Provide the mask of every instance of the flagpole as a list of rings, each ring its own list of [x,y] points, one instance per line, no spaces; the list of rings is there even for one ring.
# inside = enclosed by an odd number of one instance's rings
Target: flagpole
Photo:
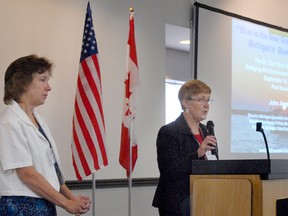
[[[92,216],[96,216],[96,209],[95,196],[96,192],[95,194],[96,186],[95,173],[93,173],[92,176]]]
[[[92,173],[92,214],[95,216],[96,212],[96,176],[95,171],[103,167],[108,165],[108,160],[106,152],[106,136],[104,114],[102,104],[102,91],[100,69],[98,62],[98,51],[97,42],[93,25],[91,5],[92,0],[88,0],[85,19],[82,42],[82,46],[80,60],[74,106],[72,144],[71,143],[72,151],[72,157],[75,173],[79,181],[86,177]],[[95,95],[97,94],[101,103],[97,103],[98,99],[91,97],[87,97],[87,95]],[[83,89],[84,83],[90,87],[84,90],[85,94],[80,93]],[[86,133],[82,132],[85,130],[91,139],[87,140],[83,137]],[[89,117],[89,121],[87,121],[81,117],[85,114]],[[86,67],[86,65],[94,65],[90,67]],[[92,86],[98,86],[95,88],[90,88]],[[89,127],[91,122],[93,127]],[[96,104],[96,106],[92,106],[91,104]],[[83,104],[83,106],[79,106],[79,104]],[[98,75],[93,76],[94,73]]]
[[[133,133],[132,135],[133,127],[133,119],[130,124],[130,134],[129,151],[129,176],[128,180],[129,184],[128,194],[129,192],[128,199],[128,215],[131,216],[131,210],[132,206],[131,204],[132,200],[131,195],[132,197],[132,137]]]
[[[92,176],[92,216],[96,216],[96,202],[95,198],[96,194],[96,181],[95,174],[93,171]],[[91,0],[88,0],[88,1],[90,5],[91,10],[92,12],[92,4]]]
[[[132,159],[133,155],[132,153],[133,137],[133,121],[135,119],[131,119],[133,120],[130,122],[130,132],[129,153],[129,187],[129,214],[127,215],[131,216],[132,214],[132,175],[133,163]],[[134,7],[133,0],[131,0],[130,3],[130,9],[129,7],[130,12],[130,16],[132,15],[133,17],[134,13]],[[130,39],[130,34],[129,37]],[[129,54],[130,56],[130,51]],[[130,29],[129,30],[130,32]]]

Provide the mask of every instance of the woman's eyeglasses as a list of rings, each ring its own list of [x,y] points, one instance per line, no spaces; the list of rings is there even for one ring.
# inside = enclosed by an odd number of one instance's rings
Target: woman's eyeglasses
[[[209,104],[213,104],[214,100],[212,99],[197,99],[189,98],[188,100],[194,101],[200,103],[204,105],[204,104],[208,103]]]

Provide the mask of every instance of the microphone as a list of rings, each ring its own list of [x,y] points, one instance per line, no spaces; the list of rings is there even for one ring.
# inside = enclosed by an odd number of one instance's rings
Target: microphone
[[[266,136],[264,132],[264,129],[262,128],[262,124],[261,122],[257,122],[256,125],[256,130],[257,132],[261,132],[263,136],[265,144],[267,156],[268,160],[270,160],[270,155],[267,141]]]
[[[211,135],[215,136],[214,129],[214,123],[212,121],[208,121],[207,124],[207,126],[206,126],[208,130],[208,134]],[[219,160],[218,149],[218,147],[217,142],[214,150],[213,148],[211,151],[211,154],[216,156],[217,160]]]

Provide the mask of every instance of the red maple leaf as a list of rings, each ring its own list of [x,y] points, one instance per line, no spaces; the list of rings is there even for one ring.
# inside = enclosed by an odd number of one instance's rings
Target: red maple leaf
[[[128,72],[128,77],[125,81],[124,84],[125,82],[125,96],[127,99],[127,100],[126,104],[128,108],[126,112],[125,113],[126,117],[127,116],[131,114],[131,112],[129,108],[129,99],[132,94],[132,92],[130,90],[130,72]]]

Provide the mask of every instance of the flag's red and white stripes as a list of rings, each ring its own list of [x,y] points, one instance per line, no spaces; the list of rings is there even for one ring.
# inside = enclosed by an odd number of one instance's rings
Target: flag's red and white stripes
[[[89,3],[88,4],[84,30],[81,56],[78,74],[77,85],[74,108],[73,125],[72,155],[73,165],[77,179],[81,180],[104,166],[108,165],[108,161],[106,152],[105,141],[106,136],[105,131],[104,113],[102,107],[102,95],[101,76],[98,58],[98,52],[94,29],[93,28],[92,16]]]
[[[129,25],[130,24],[129,32],[128,45],[127,49],[128,53],[127,58],[128,56],[127,71],[125,81],[124,103],[123,106],[123,117],[121,133],[121,144],[120,148],[119,161],[126,171],[127,177],[129,177],[134,168],[136,161],[138,157],[138,144],[135,135],[134,131],[134,127],[131,128],[132,122],[135,119],[137,112],[138,107],[139,109],[140,93],[139,72],[138,67],[137,56],[135,39],[134,28],[134,19],[133,12],[131,12]],[[132,145],[132,170],[130,173],[130,145]]]

